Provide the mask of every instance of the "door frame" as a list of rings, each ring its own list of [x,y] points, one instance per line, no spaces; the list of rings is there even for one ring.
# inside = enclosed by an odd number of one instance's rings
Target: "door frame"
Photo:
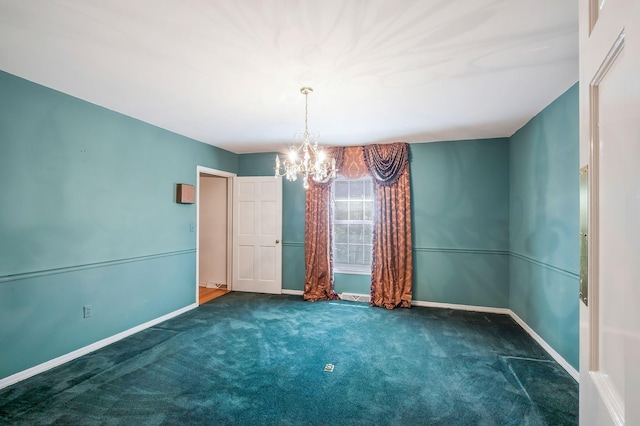
[[[200,177],[201,173],[219,177],[226,178],[227,182],[227,269],[226,274],[227,286],[227,290],[232,290],[233,248],[233,194],[234,180],[237,175],[233,173],[197,165],[196,170],[196,259],[195,282],[195,303],[198,304],[199,298],[200,244]]]

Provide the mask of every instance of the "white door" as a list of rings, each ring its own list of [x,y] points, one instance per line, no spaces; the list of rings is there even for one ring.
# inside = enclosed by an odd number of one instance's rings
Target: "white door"
[[[234,254],[233,258],[234,269],[232,290],[238,291],[281,294],[281,264],[282,200],[282,178],[270,177],[238,177],[234,179]]]
[[[586,302],[580,303],[580,424],[601,425],[617,424],[640,425],[640,283],[640,0],[580,0],[580,166],[588,166],[589,195],[587,228],[588,264],[586,276],[581,273],[581,279],[588,279]]]

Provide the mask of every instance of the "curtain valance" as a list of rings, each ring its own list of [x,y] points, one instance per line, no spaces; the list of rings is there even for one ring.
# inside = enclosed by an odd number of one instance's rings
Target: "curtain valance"
[[[394,143],[385,145],[376,144],[372,145],[367,145],[363,147],[364,160],[372,177],[378,184],[386,186],[395,184],[408,165],[409,159],[407,143]]]

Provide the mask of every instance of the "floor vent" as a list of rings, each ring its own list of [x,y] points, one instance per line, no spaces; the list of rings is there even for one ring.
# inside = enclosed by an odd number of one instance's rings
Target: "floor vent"
[[[366,294],[346,293],[341,293],[340,296],[341,299],[347,301],[364,302],[368,303],[370,300],[370,296]]]
[[[221,289],[227,289],[227,284],[214,282],[208,281],[210,282],[200,282],[199,285],[203,287]]]

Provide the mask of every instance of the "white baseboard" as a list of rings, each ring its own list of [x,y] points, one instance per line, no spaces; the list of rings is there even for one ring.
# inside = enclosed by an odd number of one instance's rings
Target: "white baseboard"
[[[499,308],[478,306],[468,305],[454,304],[434,302],[429,302],[413,300],[412,303],[413,306],[439,308],[459,310],[468,311],[481,312],[501,314],[509,314],[510,310],[506,308]]]
[[[7,387],[38,374],[61,365],[75,359],[95,351],[153,326],[189,311],[198,307],[198,303],[194,303],[185,307],[142,324],[91,344],[61,356],[45,362],[2,379],[0,379],[0,389]]]
[[[579,372],[572,366],[541,337],[530,327],[513,311],[509,310],[509,315],[535,340],[549,353],[552,357],[557,362],[579,383]]]
[[[301,296],[305,293],[301,290],[296,290],[282,289],[281,292],[281,294],[293,295],[297,295]]]

